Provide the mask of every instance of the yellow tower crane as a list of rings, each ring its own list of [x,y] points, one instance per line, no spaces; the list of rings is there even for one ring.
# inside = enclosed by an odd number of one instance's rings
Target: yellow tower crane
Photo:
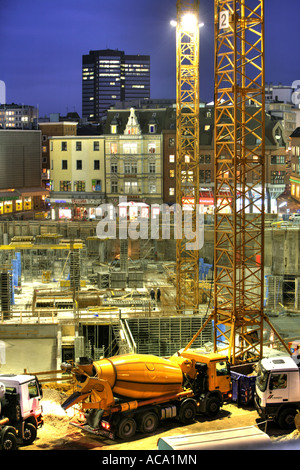
[[[181,232],[176,241],[176,304],[178,313],[198,313],[199,297],[199,251],[196,231],[199,219],[197,211],[199,192],[199,0],[177,0],[176,44],[177,52],[177,88],[176,111],[176,208],[182,208],[185,202],[189,202],[182,214],[176,218],[176,227]]]
[[[262,358],[264,320],[288,351],[288,348],[264,314],[263,298],[264,280],[264,209],[265,187],[265,109],[264,0],[215,0],[215,57],[214,174],[214,280],[213,311],[199,331],[185,348],[187,350],[209,321],[214,321],[214,351],[227,350],[232,364]],[[177,0],[177,144],[177,203],[182,204],[184,196],[188,195],[194,204],[192,208],[196,218],[196,206],[199,196],[199,126],[198,69],[198,27],[189,32],[182,18],[194,15],[198,24],[199,1]],[[190,305],[195,313],[198,305],[199,260],[197,251],[190,253],[183,249],[184,238],[177,245],[177,309]]]

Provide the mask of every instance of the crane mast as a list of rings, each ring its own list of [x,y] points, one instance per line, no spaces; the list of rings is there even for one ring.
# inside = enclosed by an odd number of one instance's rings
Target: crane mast
[[[264,322],[268,324],[287,351],[287,346],[264,314],[264,223],[265,201],[265,73],[264,40],[264,0],[215,0],[214,22],[215,32],[214,147],[214,287],[212,312],[184,350],[188,349],[210,321],[214,322],[214,349],[219,352],[226,350],[232,364],[256,360],[262,358]],[[178,142],[177,191],[177,203],[181,201],[185,190],[188,186],[195,201],[199,196],[199,185],[196,175],[199,171],[199,159],[197,154],[190,171],[190,186],[182,179],[186,174],[184,168],[185,153],[183,142],[189,130],[183,126],[188,120],[183,111],[186,107],[182,98],[186,85],[184,70],[181,65],[184,46],[180,35],[177,47],[177,88],[177,138]],[[177,252],[177,306],[181,295],[186,295],[187,280],[194,270],[194,283],[190,292],[193,296],[195,312],[198,299],[199,266],[195,256],[189,271],[181,269],[188,257],[178,242]],[[177,1],[178,10],[189,2]],[[199,105],[194,99],[190,112]],[[198,10],[200,2],[194,1],[194,8]],[[198,146],[195,135],[193,143]],[[196,70],[193,81],[196,85]],[[194,125],[194,132],[200,129]],[[199,38],[195,35],[195,43]]]
[[[215,0],[215,175],[214,179],[215,191],[214,275],[214,305],[215,345],[229,347],[233,363],[245,358],[250,350],[252,356],[260,357],[263,340],[264,236],[265,162],[265,88],[264,65],[264,0]]]
[[[198,313],[199,297],[199,250],[197,240],[199,189],[199,0],[177,0],[176,53],[177,68],[176,131],[176,206],[177,210],[176,219],[176,226],[179,231],[176,241],[176,304],[178,313]],[[180,211],[183,207],[187,209],[187,205],[189,210]]]

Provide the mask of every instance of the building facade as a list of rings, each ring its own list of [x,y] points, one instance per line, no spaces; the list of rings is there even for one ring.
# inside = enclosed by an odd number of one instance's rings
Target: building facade
[[[0,128],[5,129],[13,129],[26,130],[35,129],[37,125],[38,111],[35,107],[27,105],[18,105],[14,103],[10,104],[0,104]]]
[[[289,181],[288,164],[288,158],[283,128],[280,120],[273,119],[270,115],[266,114],[266,140],[265,153],[266,157],[265,164],[265,204],[267,212],[277,212],[277,199],[284,191]],[[200,186],[199,203],[201,212],[205,214],[212,214],[214,209],[214,106],[201,106],[199,112],[200,145],[199,150],[199,176]],[[176,203],[176,132],[169,125],[169,129],[163,132],[163,146],[164,150],[163,165],[163,198],[165,203],[172,204]],[[255,183],[256,176],[255,171],[248,173],[248,177],[252,179],[248,183]],[[256,144],[255,140],[248,142],[247,146],[255,148]],[[255,113],[255,108],[250,107],[247,111],[250,113],[252,108]],[[184,203],[189,201],[181,201]]]
[[[289,143],[290,147],[291,161],[291,173],[290,177],[291,195],[292,198],[300,203],[300,127],[298,127],[292,134],[290,137],[290,141]]]
[[[111,49],[91,51],[82,57],[82,117],[90,121],[97,122],[104,118],[107,110],[117,102],[134,99],[141,100],[145,98],[150,98],[150,56],[144,55],[126,55],[124,51],[112,50]]]
[[[41,186],[41,132],[36,130],[6,130],[1,129],[0,132],[0,216],[11,216],[14,218],[24,218],[29,212],[34,211],[44,210],[45,206],[45,200],[48,195],[48,191]]]
[[[148,212],[151,205],[159,204],[163,202],[162,186],[163,170],[162,164],[163,160],[163,152],[162,131],[164,124],[165,110],[136,110],[132,108],[128,110],[109,110],[105,130],[106,180],[106,189],[107,201],[115,206],[119,205],[120,198],[124,198],[132,207],[131,212],[137,214],[138,207],[144,208]]]
[[[50,194],[51,214],[51,219],[70,219],[75,220],[92,219],[97,216],[97,207],[105,201],[105,170],[104,147],[104,139],[99,136],[63,136],[57,137],[53,136],[49,138],[50,146]]]
[[[77,122],[61,122],[39,122],[39,128],[42,133],[42,180],[43,186],[49,189],[50,185],[50,159],[49,138],[53,136],[73,136],[77,135]]]

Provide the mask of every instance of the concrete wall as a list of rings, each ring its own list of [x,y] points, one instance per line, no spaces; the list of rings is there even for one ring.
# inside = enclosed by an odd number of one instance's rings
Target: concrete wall
[[[57,329],[57,325],[38,325],[34,324],[28,325],[4,324],[0,324],[0,374],[13,373],[23,373],[24,369],[34,373],[44,371],[57,370],[57,355],[61,353],[58,349]]]

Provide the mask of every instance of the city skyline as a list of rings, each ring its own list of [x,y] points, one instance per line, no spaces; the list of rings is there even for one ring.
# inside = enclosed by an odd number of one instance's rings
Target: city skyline
[[[8,0],[2,0],[0,8],[0,79],[6,83],[6,102],[38,106],[40,116],[58,112],[63,115],[75,111],[82,115],[82,94],[81,89],[82,55],[88,54],[90,50],[107,49],[125,50],[129,54],[150,55],[151,67],[151,99],[161,98],[174,99],[176,92],[176,41],[174,28],[170,27],[170,20],[176,18],[176,0],[141,2],[137,0],[129,0],[125,3],[120,0],[115,0],[109,4],[95,0],[88,0],[83,3],[78,0],[51,0],[30,0],[25,3],[21,0],[12,3]],[[265,1],[266,82],[280,83],[290,85],[296,80],[300,80],[300,69],[297,51],[300,35],[297,23],[300,11],[300,3],[293,0],[286,0],[283,5],[280,0]],[[201,0],[200,5],[200,17],[205,25],[201,30],[200,47],[200,96],[203,101],[213,101],[214,59],[214,0]]]

